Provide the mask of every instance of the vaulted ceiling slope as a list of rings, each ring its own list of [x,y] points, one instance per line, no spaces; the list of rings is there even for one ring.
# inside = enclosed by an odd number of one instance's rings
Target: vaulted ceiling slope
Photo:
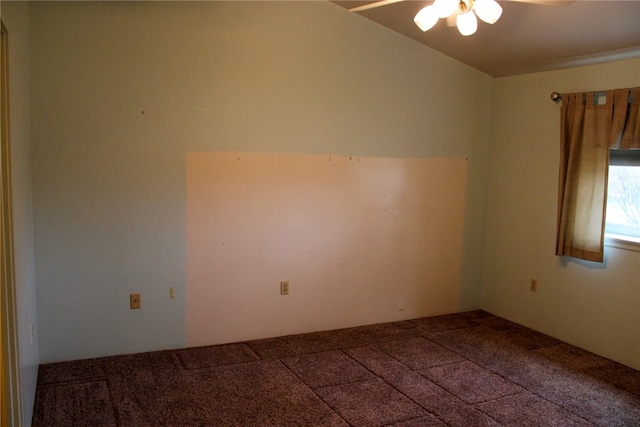
[[[616,1],[596,1],[592,0],[556,1],[532,0],[507,1],[498,0],[504,10],[501,17],[493,26],[479,21],[477,33],[467,37],[461,35],[455,26],[448,26],[446,20],[442,19],[430,30],[423,33],[413,22],[413,18],[420,9],[432,3],[432,0],[406,0],[355,13],[428,46],[444,54],[494,77],[510,76],[640,57],[640,0]],[[336,4],[347,9],[373,2],[367,1],[335,0]]]

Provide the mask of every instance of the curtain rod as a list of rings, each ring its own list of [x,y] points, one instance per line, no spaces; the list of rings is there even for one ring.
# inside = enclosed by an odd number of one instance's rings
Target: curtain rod
[[[557,103],[561,102],[563,96],[564,95],[560,93],[555,91],[551,93],[550,98],[553,102]],[[599,94],[604,94],[607,92],[605,91],[594,91],[594,93]]]
[[[553,102],[557,103],[561,102],[563,96],[564,95],[558,92],[554,91],[552,92],[551,93],[550,98]],[[603,91],[594,91],[594,93],[599,94],[603,94],[607,92],[606,90],[601,90]],[[631,88],[628,90],[634,90],[638,88],[636,88]],[[631,99],[632,95],[630,92],[629,96]]]

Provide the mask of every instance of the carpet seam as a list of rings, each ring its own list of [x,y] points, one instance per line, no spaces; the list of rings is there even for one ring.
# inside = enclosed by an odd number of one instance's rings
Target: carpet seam
[[[317,399],[321,402],[348,425],[351,427],[353,427],[352,424],[342,417],[342,415],[329,405],[322,397],[317,394],[315,390],[309,386],[294,372],[279,358],[277,362],[284,367],[284,369],[291,373],[303,386],[307,388],[315,395]]]

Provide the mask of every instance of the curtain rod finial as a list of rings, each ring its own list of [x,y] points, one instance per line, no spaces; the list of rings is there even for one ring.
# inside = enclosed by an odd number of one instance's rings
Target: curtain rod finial
[[[552,92],[550,97],[552,101],[553,101],[556,103],[560,102],[562,99],[562,94],[554,91],[555,92]]]

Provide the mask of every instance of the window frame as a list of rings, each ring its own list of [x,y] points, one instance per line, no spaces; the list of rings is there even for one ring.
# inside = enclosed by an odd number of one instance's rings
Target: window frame
[[[637,237],[617,234],[607,231],[607,228],[605,224],[604,244],[607,246],[640,252],[640,237]],[[640,167],[640,150],[622,150],[610,149],[609,154],[610,152],[609,166],[631,166]]]

